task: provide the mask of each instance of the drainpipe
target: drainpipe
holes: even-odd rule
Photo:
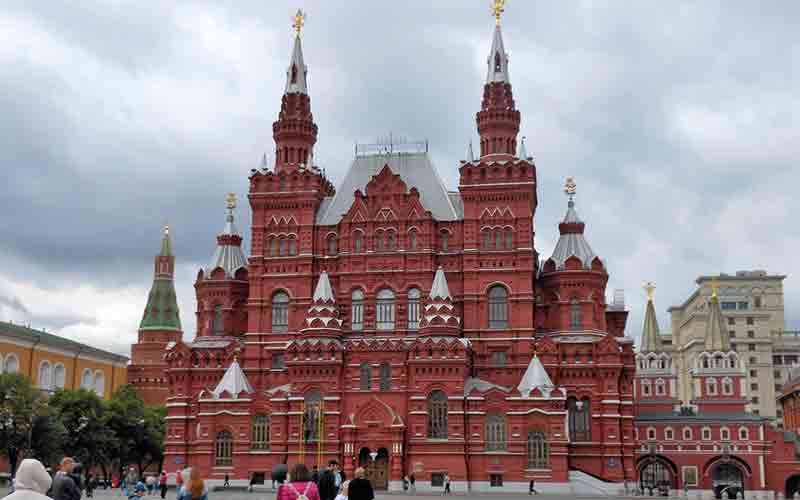
[[[463,398],[462,409],[464,413],[464,457],[466,472],[467,492],[470,493],[471,491],[470,464],[469,451],[469,438],[470,432],[468,416],[468,395],[465,393]]]

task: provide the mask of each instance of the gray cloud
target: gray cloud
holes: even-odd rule
[[[800,150],[792,134],[798,129],[798,43],[793,24],[800,7],[789,3],[750,5],[640,2],[633,5],[530,2],[509,2],[503,27],[517,106],[523,113],[522,131],[538,165],[540,205],[536,215],[537,247],[547,256],[556,242],[558,221],[566,207],[559,189],[565,176],[574,175],[579,183],[578,207],[594,250],[607,260],[611,274],[609,288],[627,288],[631,311],[628,332],[634,335],[641,329],[642,281],[655,280],[663,330],[668,328],[665,308],[688,297],[697,274],[751,268],[786,274],[786,313],[791,325],[798,325],[800,264],[790,257],[800,241],[800,231],[792,216],[800,205],[787,191],[800,180],[796,163]],[[211,256],[215,235],[222,225],[224,194],[231,190],[245,198],[248,172],[264,151],[272,151],[271,125],[277,115],[290,46],[290,18],[297,5],[284,2],[157,2],[141,4],[96,2],[12,2],[1,5],[3,46],[0,50],[0,156],[5,180],[0,212],[5,277],[24,287],[35,286],[39,303],[71,284],[82,284],[108,295],[143,290],[132,309],[142,311],[162,224],[168,220],[174,228],[182,318],[188,334],[194,329],[192,282],[195,270]],[[341,179],[351,159],[353,143],[392,133],[430,140],[432,156],[449,187],[457,186],[457,167],[469,138],[476,139],[474,116],[480,105],[485,56],[492,28],[487,5],[450,2],[303,2],[309,16],[303,40],[315,117],[321,133],[315,156],[335,180]],[[76,318],[95,318],[98,331],[111,324],[89,304],[74,304]],[[52,311],[22,294],[33,322],[47,323]],[[117,337],[134,339],[138,312],[123,325],[113,322]],[[245,231],[250,210],[243,206],[239,216]]]

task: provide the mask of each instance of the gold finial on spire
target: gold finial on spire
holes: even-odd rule
[[[717,278],[713,277],[710,282],[710,286],[712,293],[711,297],[716,299],[719,286],[719,282]]]
[[[496,25],[500,26],[501,22],[501,18],[503,11],[504,13],[505,0],[492,0],[492,11],[496,21]]]
[[[296,38],[300,38],[302,28],[305,22],[306,14],[299,8],[293,19],[293,26],[295,33]]]
[[[652,301],[654,293],[656,287],[653,282],[647,282],[643,287],[646,293],[648,300],[648,301]]]
[[[226,198],[226,204],[228,209],[231,210],[235,209],[237,204],[237,198],[235,193],[228,193],[227,197]]]
[[[564,189],[565,194],[569,197],[569,201],[572,202],[574,197],[576,193],[576,189],[577,185],[572,177],[567,177],[565,182]]]
[[[165,223],[164,230],[164,235],[167,236],[169,235],[170,228],[168,223]]]

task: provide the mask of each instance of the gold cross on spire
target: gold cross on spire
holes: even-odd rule
[[[647,282],[643,287],[646,293],[648,300],[648,301],[652,301],[654,293],[656,286],[651,282]]]
[[[572,177],[567,177],[565,183],[564,190],[565,194],[569,197],[569,201],[572,201],[576,193],[576,189],[577,185]]]
[[[501,17],[504,11],[505,0],[492,0],[492,11],[496,21],[496,25],[500,26],[501,22]]]
[[[227,197],[226,198],[226,204],[228,209],[231,210],[235,209],[235,208],[237,204],[237,198],[235,194],[236,193],[228,193]]]
[[[298,39],[300,37],[302,28],[305,22],[306,14],[299,8],[293,19],[293,27],[295,31],[295,35]]]

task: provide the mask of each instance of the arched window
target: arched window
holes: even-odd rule
[[[590,404],[589,398],[585,398],[580,401],[573,397],[567,400],[567,406],[569,419],[570,441],[577,442],[591,441]]]
[[[337,240],[336,235],[329,235],[327,239],[327,255],[332,256],[337,255]]]
[[[393,291],[389,289],[382,289],[377,295],[377,330],[392,330],[395,326],[395,295]]]
[[[510,228],[506,228],[505,231],[505,245],[507,249],[513,249],[514,243],[513,230]]]
[[[272,301],[272,328],[273,332],[283,332],[288,331],[288,317],[289,297],[286,293],[281,291],[274,294]]]
[[[91,390],[93,383],[93,375],[90,369],[84,369],[81,380],[81,388],[87,389]]]
[[[673,428],[669,427],[666,427],[664,431],[666,441],[667,440],[674,440],[674,432]]]
[[[655,392],[657,396],[664,396],[666,393],[666,385],[664,380],[662,379],[657,379],[655,385]]]
[[[692,435],[692,429],[689,427],[684,427],[682,433],[683,431],[683,440],[688,441],[692,440],[693,436]],[[707,439],[710,439],[710,429],[709,432],[709,438]]]
[[[577,297],[573,297],[570,301],[570,328],[573,330],[577,330],[581,329],[581,307],[579,301]]]
[[[497,285],[490,288],[488,293],[489,317],[489,328],[493,329],[506,328],[508,325],[508,291],[502,286]]]
[[[269,255],[273,257],[277,255],[277,238],[273,237],[269,237]]]
[[[282,236],[282,237],[279,238],[279,256],[285,256],[287,253],[287,242],[286,238]]]
[[[353,245],[352,249],[353,253],[361,253],[363,248],[363,233],[360,231],[355,231],[353,234]]]
[[[649,440],[655,440],[656,438],[656,429],[653,427],[649,427],[646,433],[648,441]]]
[[[485,430],[486,451],[499,451],[507,449],[506,440],[506,424],[504,416],[499,414],[494,414],[486,417]]]
[[[443,252],[448,252],[449,250],[449,234],[450,233],[445,230],[440,233],[440,250]]]
[[[703,427],[701,430],[701,439],[704,440],[711,440],[711,429],[708,427]],[[684,431],[684,435],[686,433],[685,429]]]
[[[258,450],[269,450],[270,438],[269,430],[270,420],[268,415],[264,414],[258,414],[253,417],[251,437],[251,448]]]
[[[233,438],[231,432],[224,430],[218,433],[216,437],[215,448],[215,466],[222,467],[232,466],[233,444]]]
[[[428,397],[428,417],[427,434],[429,439],[446,439],[448,436],[448,407],[446,394],[440,390],[434,390]]]
[[[725,377],[722,382],[722,393],[725,395],[733,395],[734,392],[732,379],[728,377]]]
[[[43,361],[40,365],[38,375],[38,386],[42,389],[47,390],[51,389],[52,385],[52,375],[51,364],[47,361]]]
[[[412,229],[408,234],[409,236],[409,249],[412,250],[417,250],[417,231]]]
[[[392,369],[390,363],[386,362],[382,362],[380,366],[380,391],[387,391],[391,390],[391,383]]]
[[[378,230],[380,231],[377,231],[374,237],[374,245],[375,251],[380,251],[384,250],[384,231],[382,230]]]
[[[224,335],[224,325],[222,311],[222,306],[218,304],[214,306],[213,318],[212,331],[214,335]]]
[[[486,251],[491,249],[492,239],[492,235],[490,230],[486,229],[485,228],[482,232],[482,235],[483,247]]]
[[[652,394],[652,388],[650,380],[645,379],[641,381],[642,393],[643,396],[651,396]]]
[[[749,432],[747,428],[745,427],[740,427],[739,430],[739,439],[743,441],[745,441],[749,440]]]
[[[19,369],[19,361],[15,353],[9,353],[5,359],[3,365],[3,373],[17,373]]]
[[[360,366],[360,386],[361,390],[367,391],[371,390],[371,368],[368,362],[363,362]]]
[[[498,228],[494,230],[494,246],[496,250],[502,250],[503,246],[503,241],[502,230]]]
[[[65,373],[65,369],[64,365],[59,363],[55,366],[54,371],[54,382],[55,388],[65,388],[65,380],[66,378]]]
[[[102,397],[105,391],[105,378],[103,372],[97,370],[94,375],[94,389],[97,394]]]
[[[532,469],[549,468],[549,444],[543,431],[532,431],[528,433],[527,442],[527,455],[528,461],[527,468]]]
[[[416,330],[419,328],[420,312],[420,301],[421,293],[419,289],[413,288],[408,291],[408,324],[407,328],[410,330]]]
[[[720,430],[720,439],[724,441],[729,441],[730,439],[730,432],[729,428],[725,427],[721,427]]]
[[[395,231],[389,229],[386,233],[386,249],[389,250],[395,250],[396,248],[396,235]]]
[[[304,425],[304,434],[305,442],[315,442],[319,440],[320,431],[324,424],[324,416],[321,411],[321,407],[322,395],[317,391],[310,391],[305,398],[305,409],[303,427]]]
[[[717,395],[718,393],[717,386],[717,382],[716,378],[711,377],[713,378],[707,378],[706,381],[706,389],[707,395]]]
[[[364,293],[359,289],[352,291],[351,300],[351,329],[355,331],[359,331],[363,329],[363,307]]]
[[[288,254],[291,255],[297,255],[298,252],[297,241],[296,237],[293,235],[289,237],[289,247]]]

